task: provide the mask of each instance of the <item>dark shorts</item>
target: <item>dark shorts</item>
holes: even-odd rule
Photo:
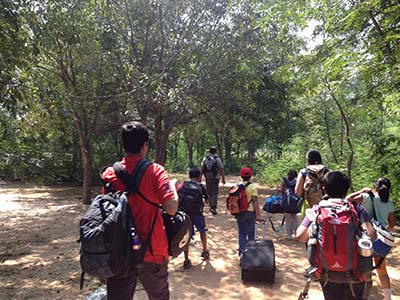
[[[202,234],[204,234],[207,230],[205,222],[205,217],[202,215],[198,215],[196,216],[192,216],[191,219],[193,225],[196,229],[198,231]],[[194,229],[192,233],[194,236]]]
[[[161,264],[149,263],[145,262],[142,269],[138,271],[133,271],[128,275],[121,277],[116,277],[107,279],[107,290],[108,300],[132,300],[135,292],[137,282],[137,278],[139,278],[150,300],[169,300],[168,269],[168,261],[166,261]]]

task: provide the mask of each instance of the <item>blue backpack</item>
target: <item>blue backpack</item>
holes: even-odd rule
[[[273,195],[267,198],[263,207],[263,210],[273,214],[282,213],[284,212],[281,204],[282,198],[279,196],[277,195]]]
[[[281,202],[280,202],[284,212],[294,214],[296,214],[300,212],[302,204],[303,204],[303,198],[296,195],[294,190],[296,183],[296,179],[292,179],[291,181],[286,177],[283,178],[284,186],[284,193],[283,191]]]

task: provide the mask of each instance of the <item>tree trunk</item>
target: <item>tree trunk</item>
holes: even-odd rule
[[[227,135],[224,140],[225,154],[225,164],[228,166],[232,166],[232,143],[230,137],[230,135]]]
[[[216,131],[215,136],[216,144],[219,157],[220,157],[221,161],[224,161],[223,156],[222,147],[222,143],[220,138],[217,132]]]
[[[325,104],[324,107],[324,121],[327,134],[328,142],[329,147],[333,158],[335,163],[338,164],[338,160],[334,150],[331,136],[330,126],[328,118],[327,110]]]
[[[83,187],[82,185],[83,191],[83,204],[91,204],[91,197],[92,163],[92,154],[89,137],[86,134],[85,126],[83,125],[81,120],[77,119],[75,123],[78,135],[81,152],[82,156],[83,168]]]
[[[349,153],[347,161],[347,171],[351,184],[351,188],[352,186],[352,167],[354,152],[351,139],[350,136],[350,127],[348,119],[339,101],[334,93],[331,89],[328,82],[327,83],[330,94],[338,108],[342,118],[345,129],[345,140],[349,148]]]
[[[252,164],[255,160],[255,153],[256,149],[254,143],[254,139],[251,138],[247,140],[247,163],[248,165],[252,165]]]
[[[185,131],[184,136],[185,141],[188,151],[188,158],[189,166],[191,167],[195,166],[193,159],[193,155],[194,141],[188,137],[188,133],[186,132]]]
[[[154,124],[155,144],[155,162],[160,163],[158,164],[164,165],[166,161],[167,157],[167,147],[169,135],[171,131],[171,129],[167,129],[162,127],[162,123],[159,119],[158,117],[157,117]]]

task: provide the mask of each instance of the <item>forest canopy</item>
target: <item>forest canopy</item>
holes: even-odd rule
[[[215,145],[228,173],[236,174],[242,165],[254,168],[258,181],[275,186],[289,170],[304,167],[306,150],[319,149],[328,168],[344,171],[351,178],[353,189],[368,186],[378,177],[387,176],[393,183],[393,199],[399,206],[400,158],[400,8],[398,1],[316,1],[300,0],[244,1],[210,0],[201,1],[135,0],[2,0],[0,7],[0,180],[35,180],[45,183],[60,181],[75,181],[83,183],[84,204],[90,201],[91,186],[98,183],[98,169],[123,156],[119,133],[120,124],[128,120],[140,120],[151,130],[151,159],[164,165],[171,172],[185,172],[190,165],[198,165],[210,146]]]

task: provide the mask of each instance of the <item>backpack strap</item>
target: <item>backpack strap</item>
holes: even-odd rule
[[[244,189],[246,189],[251,183],[252,185],[252,182],[248,182],[244,185]],[[248,204],[252,203],[253,202],[252,198],[250,199],[248,199]]]
[[[129,193],[134,193],[138,192],[140,182],[147,168],[152,164],[149,160],[141,159],[137,164],[134,169],[132,173],[133,174],[129,174],[125,168],[124,168],[120,162],[114,162],[113,167],[118,178],[123,181],[126,186]]]
[[[283,177],[283,180],[285,187],[289,187],[290,183],[287,177]]]
[[[116,162],[112,165],[118,178],[123,181],[127,188],[127,192],[130,194],[138,193],[143,200],[145,200],[149,204],[161,209],[161,206],[151,201],[140,192],[139,187],[140,182],[146,169],[153,163],[145,159],[141,159],[135,167],[134,171],[130,175],[120,162]],[[156,213],[153,219],[152,225],[148,235],[148,246],[151,254],[153,255],[153,251],[151,242],[151,238],[155,225],[157,218],[158,210],[156,210]]]
[[[373,217],[376,221],[377,220],[376,211],[375,212],[374,198],[375,196],[372,191],[369,191],[368,194],[371,199],[373,212]]]

